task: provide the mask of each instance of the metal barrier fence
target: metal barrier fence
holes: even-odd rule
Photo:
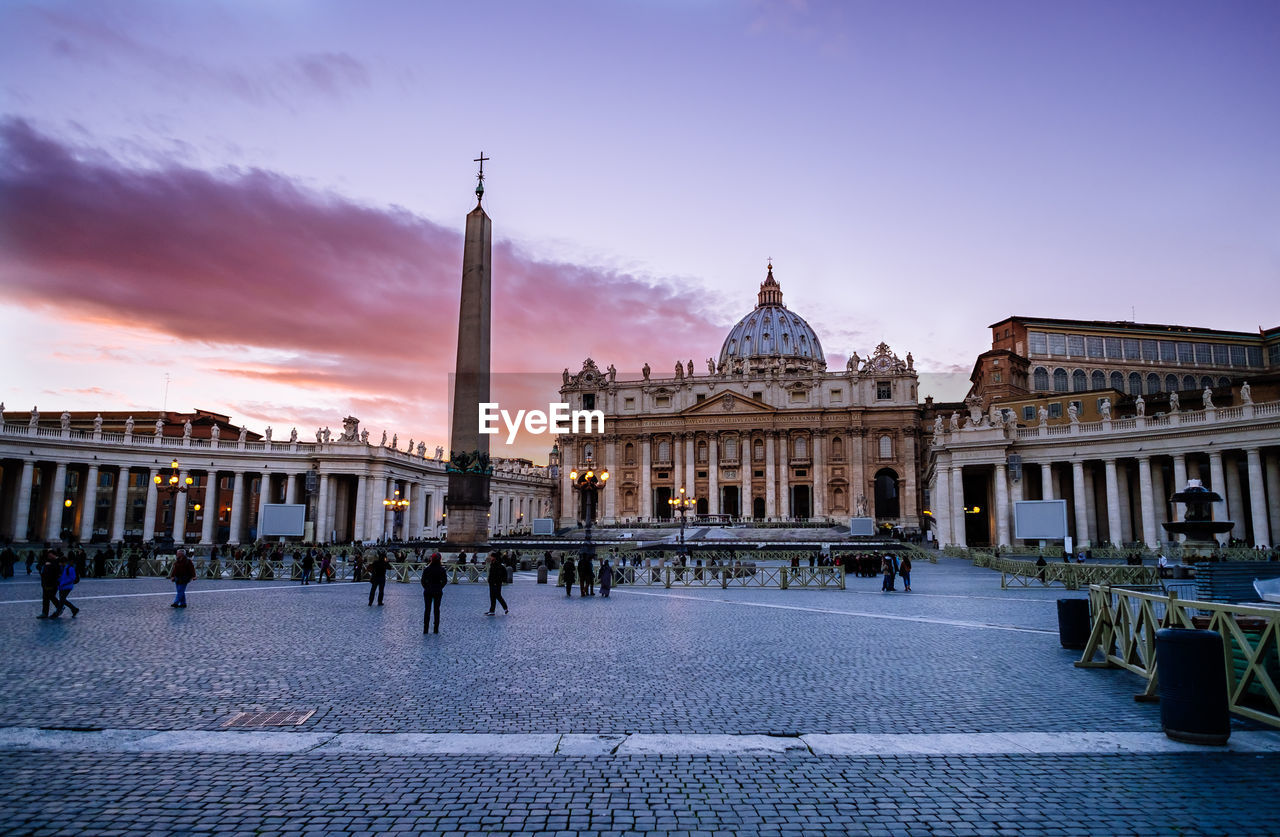
[[[1120,667],[1146,678],[1147,686],[1138,699],[1157,699],[1159,674],[1156,657],[1156,631],[1166,627],[1202,628],[1217,632],[1222,637],[1229,708],[1232,713],[1280,728],[1280,609],[1179,599],[1176,595],[1125,589],[1103,585],[1090,585],[1092,629],[1084,653],[1075,666],[1085,668]]]
[[[1059,584],[1067,589],[1076,589],[1093,584],[1159,586],[1160,582],[1158,568],[1152,566],[1117,564],[1075,564],[1046,562],[1045,566],[1041,567],[1032,562],[1005,558],[988,557],[981,564],[975,559],[974,566],[984,566],[1001,572],[1001,589],[1022,589]]]
[[[614,584],[619,586],[706,587],[753,587],[787,589],[797,588],[846,589],[843,569],[837,566],[814,567],[760,566],[748,564],[695,567],[655,566],[647,567],[619,567],[614,570]]]

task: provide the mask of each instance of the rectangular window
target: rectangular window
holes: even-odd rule
[[[595,409],[595,393],[586,393],[582,395],[583,409],[587,410],[591,410]]]
[[[1049,418],[1062,418],[1062,404],[1056,402],[1048,404]]]
[[[1179,363],[1189,364],[1194,362],[1194,348],[1192,343],[1186,342],[1177,342],[1177,359]]]
[[[993,374],[993,382],[1000,383],[1002,380],[1002,373],[996,370]]]
[[[1086,353],[1085,350],[1085,340],[1083,335],[1068,335],[1067,340],[1067,348],[1069,356],[1078,357],[1084,357]]]
[[[1244,346],[1236,345],[1229,346],[1231,366],[1246,366],[1246,354]]]
[[[657,479],[664,480],[669,478],[669,472],[658,472]]]
[[[752,398],[758,401],[763,401],[763,391],[752,391]]]
[[[624,409],[629,410],[635,410],[635,401],[634,397],[625,397],[624,400]]]
[[[1023,419],[1026,421],[1033,421],[1036,417],[1036,410],[1034,406],[1030,405],[1023,406]]]
[[[1132,338],[1123,338],[1123,356],[1125,360],[1137,360],[1141,359],[1141,350],[1139,340]]]
[[[807,477],[807,469],[795,469],[795,477]]]
[[[1028,332],[1029,353],[1031,356],[1044,355],[1048,353],[1046,333],[1041,332]]]
[[[1257,368],[1262,366],[1262,356],[1261,347],[1251,346],[1247,348],[1247,365],[1251,367]]]
[[[1105,349],[1107,358],[1116,360],[1123,359],[1122,342],[1119,338],[1113,338],[1109,337],[1105,339]]]
[[[1104,358],[1103,338],[1095,336],[1090,336],[1086,338],[1087,350],[1087,356],[1090,358]]]
[[[1195,355],[1195,363],[1207,365],[1212,364],[1212,348],[1210,344],[1206,343],[1194,343]]]
[[[1067,351],[1066,342],[1066,335],[1058,333],[1050,333],[1048,336],[1048,346],[1049,354],[1059,356],[1066,355]]]
[[[1280,343],[1274,344],[1268,347],[1268,353],[1269,363],[1273,365],[1280,364]]]
[[[762,478],[765,476],[765,472],[762,470],[753,470],[753,476],[757,478]]]
[[[842,402],[842,390],[838,389],[831,389],[830,392],[830,398],[833,403],[838,403]]]
[[[790,391],[790,403],[807,403],[808,399],[808,392],[800,390]]]
[[[703,393],[697,393],[696,396],[696,403],[703,403],[706,399],[706,395]]]
[[[670,396],[655,396],[655,406],[660,407],[666,407],[670,406]]]
[[[876,384],[876,396],[878,400],[888,400],[892,398],[892,383],[889,381],[878,381]]]
[[[706,478],[708,473],[707,471],[697,471],[697,478]]]
[[[1175,363],[1178,361],[1177,348],[1177,344],[1172,341],[1159,341],[1159,348],[1160,360],[1165,363]]]
[[[1226,345],[1218,344],[1213,344],[1213,361],[1214,365],[1223,366],[1229,365],[1229,350]]]
[[[1141,340],[1141,348],[1142,358],[1144,361],[1153,362],[1158,359],[1158,348],[1157,341],[1148,339]]]

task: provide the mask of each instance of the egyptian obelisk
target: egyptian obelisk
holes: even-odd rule
[[[446,505],[446,543],[460,547],[480,547],[488,542],[489,487],[492,470],[489,458],[489,435],[479,433],[479,403],[490,401],[491,265],[491,221],[481,206],[484,190],[483,164],[487,159],[482,152],[479,158],[480,168],[476,190],[477,205],[466,217],[456,362],[455,368]]]

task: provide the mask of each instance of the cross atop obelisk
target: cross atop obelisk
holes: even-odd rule
[[[475,161],[480,163],[476,192],[478,204],[466,217],[450,444],[450,459],[447,466],[448,483],[446,531],[448,544],[474,549],[485,545],[488,539],[489,490],[492,468],[489,459],[489,435],[479,433],[479,404],[490,401],[491,267],[491,221],[479,203],[483,195],[483,164],[488,158],[482,153]]]

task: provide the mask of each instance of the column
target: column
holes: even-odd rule
[[[812,511],[815,518],[824,518],[826,513],[825,502],[826,475],[825,468],[825,452],[823,444],[823,437],[819,434],[815,434],[812,438],[813,473],[813,496]],[[904,498],[900,496],[900,511],[905,519],[907,513]]]
[[[396,514],[394,508],[384,503],[382,510],[383,532],[385,537],[390,540],[396,540],[401,535],[396,530]],[[384,485],[384,500],[396,500],[396,492],[400,486],[399,482],[391,478],[386,478]],[[494,504],[494,508],[501,508],[501,495]]]
[[[561,526],[575,526],[578,519],[573,486],[569,474],[575,470],[575,460],[573,442],[569,440],[562,449],[562,470],[560,490],[561,494]],[[642,478],[647,484],[649,473],[647,460],[648,442],[646,438],[645,448],[646,456],[646,462]]]
[[[243,471],[234,471],[232,482],[232,501],[229,525],[229,532],[228,545],[237,545],[241,543],[241,536],[243,531],[245,498],[245,475]]]
[[[1264,545],[1272,546],[1273,542],[1269,533],[1263,471],[1260,447],[1246,448],[1251,514],[1253,533],[1253,545],[1258,546]]]
[[[1245,512],[1241,487],[1241,477],[1238,462],[1234,455],[1229,455],[1224,459],[1225,478],[1224,482],[1229,518],[1234,524],[1228,535],[1233,538],[1243,539],[1246,533],[1245,518]]]
[[[935,460],[933,490],[931,498],[931,510],[935,526],[935,537],[939,548],[952,542],[952,525],[950,495],[950,467],[943,462],[943,456],[939,455]],[[851,493],[861,490],[859,486],[851,484]],[[856,504],[856,493],[852,499]],[[853,512],[856,514],[856,505]]]
[[[603,523],[615,523],[619,519],[617,499],[618,495],[617,488],[620,476],[617,472],[617,436],[610,436],[605,439],[605,468],[609,475],[604,487],[604,501],[603,506],[598,516]]]
[[[642,520],[650,520],[653,514],[652,505],[653,501],[651,479],[652,470],[651,465],[651,440],[649,435],[644,435],[642,439],[641,467],[640,516]]]
[[[1119,491],[1116,462],[1115,458],[1109,458],[1104,461],[1105,471],[1105,486],[1107,502],[1107,516],[1108,530],[1107,539],[1111,545],[1118,546],[1121,542],[1122,534],[1120,526]]]
[[[150,541],[154,539],[155,531],[155,518],[158,501],[157,488],[154,478],[157,469],[147,467],[145,471],[146,499],[143,523],[143,530],[142,537],[144,541]]]
[[[365,539],[365,524],[368,489],[367,484],[368,478],[365,474],[357,475],[357,486],[355,508],[352,525],[353,529],[352,538],[357,544]]]
[[[765,441],[765,483],[766,519],[771,520],[776,519],[778,512],[776,488],[777,473],[776,464],[776,433],[771,431],[766,434]]]
[[[720,493],[718,474],[719,465],[718,452],[718,437],[715,431],[709,433],[708,444],[708,513],[714,515],[720,514]]]
[[[217,471],[210,470],[206,474],[205,496],[203,503],[203,521],[201,539],[201,544],[210,544],[214,543],[216,521],[218,516],[217,499],[218,476]]]
[[[1170,494],[1176,493],[1186,489],[1188,476],[1186,456],[1182,453],[1173,455],[1174,487]],[[1185,513],[1185,504],[1179,503],[1172,503],[1172,509],[1175,521],[1183,521]]]
[[[272,479],[268,473],[262,472],[260,477],[259,488],[259,495],[257,511],[257,523],[255,529],[257,539],[262,539],[262,523],[265,513],[265,506],[273,500],[273,492],[271,483]]]
[[[290,504],[296,504],[298,476],[297,474],[286,473],[284,476],[286,492],[285,503]]]
[[[967,537],[965,520],[963,482],[963,465],[953,464],[951,468],[951,488],[950,497],[952,513],[952,533],[953,543],[957,546],[963,548],[967,546]],[[873,517],[875,512],[870,512]]]
[[[1142,457],[1138,459],[1139,473],[1139,487],[1141,518],[1143,533],[1143,539],[1147,547],[1154,550],[1159,547],[1161,539],[1156,529],[1155,502],[1150,457]]]
[[[752,496],[753,472],[754,466],[753,453],[749,434],[739,434],[739,469],[740,489],[739,508],[740,518],[747,519],[754,517],[754,506]],[[766,517],[768,512],[766,508]]]
[[[696,480],[697,468],[695,446],[693,433],[686,433],[684,439],[684,459],[685,481],[687,485],[687,496],[696,498]]]
[[[790,500],[790,470],[791,440],[786,434],[779,434],[780,474],[778,503],[779,509],[779,518],[786,519],[791,517],[792,512]]]
[[[994,480],[995,486],[995,510],[997,533],[997,545],[1002,547],[1010,545],[1009,519],[1010,515],[1007,470],[1005,463],[996,463],[995,468]]]
[[[1166,539],[1166,531],[1161,524],[1168,522],[1168,495],[1163,466],[1160,461],[1154,461],[1152,465],[1152,487],[1154,499],[1155,517],[1155,531],[1157,540],[1162,541]]]
[[[409,500],[410,504],[406,513],[406,538],[411,539],[421,538],[421,521],[423,514],[423,507],[422,486],[415,482],[407,482],[406,487],[406,495]]]
[[[34,460],[24,459],[16,492],[16,503],[13,516],[14,522],[14,541],[18,543],[24,543],[28,541],[28,531],[30,516],[31,491],[34,474]]]
[[[172,527],[172,536],[175,544],[180,545],[185,543],[185,536],[187,497],[186,492],[174,492],[173,499],[173,511],[174,517]],[[179,473],[179,486],[183,486],[188,473],[184,468]]]
[[[1089,544],[1088,508],[1087,504],[1084,465],[1082,460],[1072,460],[1073,494],[1075,521],[1075,546],[1077,550]]]
[[[1266,457],[1265,468],[1266,484],[1268,491],[1267,496],[1269,500],[1267,504],[1272,541],[1267,544],[1274,547],[1276,537],[1280,535],[1280,454],[1273,453]]]
[[[1134,530],[1131,508],[1131,495],[1128,474],[1128,469],[1117,460],[1117,476],[1118,500],[1120,515],[1118,520],[1119,526],[1120,541],[1115,541],[1116,545],[1137,540]]]
[[[115,494],[113,500],[113,509],[111,519],[110,541],[117,544],[123,540],[125,523],[130,472],[128,466],[121,466],[118,470],[115,483]]]
[[[81,515],[81,523],[79,533],[79,539],[82,544],[87,544],[92,540],[96,511],[96,496],[98,487],[99,471],[99,466],[96,462],[89,465],[82,498]]]
[[[1043,462],[1040,467],[1041,475],[1041,492],[1043,500],[1056,499],[1053,492],[1052,466],[1052,462]]]
[[[1099,506],[1096,479],[1096,469],[1091,466],[1085,469],[1085,481],[1087,505],[1088,539],[1091,546],[1098,543],[1101,539],[1098,517]]]
[[[1210,477],[1210,488],[1225,499],[1220,502],[1214,503],[1212,514],[1214,520],[1223,520],[1227,519],[1225,496],[1227,492],[1225,482],[1222,455],[1220,451],[1213,451],[1209,453]],[[1214,536],[1219,543],[1225,545],[1227,538],[1227,532]]]
[[[672,466],[673,482],[673,497],[678,496],[679,488],[684,485],[683,453],[682,436],[678,433],[673,435],[670,445]]]
[[[48,512],[46,518],[46,527],[45,540],[53,542],[61,541],[61,526],[63,518],[67,462],[55,462],[55,469],[48,497]]]

